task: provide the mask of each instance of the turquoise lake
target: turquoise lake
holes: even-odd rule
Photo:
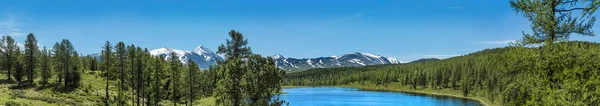
[[[289,102],[290,106],[483,106],[477,101],[468,99],[451,97],[445,96],[439,96],[419,94],[410,93],[394,92],[363,91],[353,88],[346,88],[324,87],[319,87],[315,88],[295,88],[283,89],[286,94],[279,95],[280,99],[284,100]]]

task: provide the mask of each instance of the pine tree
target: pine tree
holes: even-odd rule
[[[52,50],[51,50],[53,55],[54,55],[52,60],[53,60],[54,72],[57,76],[58,80],[57,84],[61,85],[63,76],[62,72],[64,68],[63,61],[64,50],[62,50],[61,45],[57,41],[54,45]]]
[[[142,89],[144,85],[143,75],[145,64],[143,63],[144,61],[144,53],[140,47],[137,47],[136,50],[136,60],[135,60],[137,64],[136,65],[135,79],[136,87],[135,85],[136,91],[136,105],[140,106],[140,98],[142,95]]]
[[[235,30],[232,30],[228,33],[231,39],[227,39],[225,44],[219,45],[217,53],[224,53],[227,58],[224,65],[223,63],[219,68],[219,76],[224,77],[218,81],[217,90],[217,105],[230,105],[237,106],[242,105],[243,98],[242,92],[241,79],[245,72],[242,60],[241,59],[245,58],[252,54],[251,49],[247,45],[247,39],[244,39],[243,35]]]
[[[70,57],[70,61],[68,61],[71,65],[69,68],[71,69],[67,71],[67,72],[65,80],[68,88],[67,89],[69,90],[79,87],[81,79],[81,74],[83,70],[83,67],[82,62],[79,55],[76,51],[73,50],[73,54],[72,56],[68,56]]]
[[[525,34],[522,40],[517,43],[524,44],[538,44],[542,43],[551,44],[557,41],[568,39],[570,34],[576,34],[586,36],[594,36],[592,29],[596,19],[593,14],[600,5],[600,3],[596,0],[541,0],[511,0],[510,2],[511,6],[516,12],[523,13],[524,17],[528,18],[531,23],[533,34]]]
[[[4,59],[4,65],[3,69],[7,70],[7,76],[9,81],[13,79],[11,78],[14,65],[16,63],[17,57],[16,59],[16,54],[20,52],[18,52],[19,46],[18,48],[17,44],[14,39],[10,36],[3,36],[1,41],[0,39],[0,48],[2,49],[0,52],[3,55]]]
[[[77,69],[79,61],[75,61],[75,59],[80,57],[74,57],[77,53],[74,49],[70,41],[64,38],[61,42],[57,42],[54,46],[53,50],[52,50],[54,53],[56,70],[59,75],[59,80],[58,84],[63,83],[63,88],[64,86],[65,90],[71,90],[69,89],[77,87],[72,84],[75,84],[79,82],[74,83],[77,76],[71,75],[74,74],[79,74],[73,69]]]
[[[155,59],[154,60],[153,64],[154,72],[153,70],[152,85],[152,104],[157,105],[158,105],[159,102],[161,102],[163,93],[161,88],[163,85],[162,81],[164,77],[164,69],[162,61],[162,56]]]
[[[25,52],[24,63],[28,81],[31,84],[33,84],[34,76],[38,60],[38,52],[39,52],[38,48],[37,41],[33,33],[29,33],[24,44],[25,48]]]
[[[69,40],[65,39],[63,39],[60,44],[60,48],[62,48],[58,50],[63,50],[63,51],[60,57],[62,61],[63,68],[62,70],[64,79],[63,86],[63,87],[67,87],[64,89],[70,89],[74,87],[73,85],[75,81],[75,78],[73,78],[77,76],[73,76],[73,74],[77,74],[75,69],[76,69],[78,64],[75,63],[79,60],[74,60],[80,57],[76,56],[73,55],[77,55],[77,53]]]
[[[41,82],[42,86],[47,86],[45,85],[49,83],[48,80],[51,76],[52,77],[50,62],[50,54],[46,47],[44,45],[42,52],[41,69]]]
[[[136,104],[135,100],[135,95],[136,83],[135,79],[136,73],[135,73],[137,68],[136,67],[137,64],[135,60],[137,58],[136,55],[136,49],[134,44],[127,46],[127,51],[126,49],[127,57],[126,55],[127,61],[127,69],[126,84],[130,86],[128,87],[131,87],[130,92],[131,100],[132,104]]]
[[[198,95],[200,89],[198,81],[198,79],[199,81],[201,76],[198,74],[200,70],[199,70],[198,66],[193,60],[189,59],[188,58],[187,65],[187,74],[185,80],[187,88],[187,97],[186,104],[193,105],[193,101],[195,100]]]
[[[118,76],[119,76],[118,95],[118,100],[117,98],[118,106],[123,106],[124,104],[124,95],[123,91],[125,87],[125,82],[124,84],[125,78],[125,66],[126,52],[126,48],[124,43],[122,42],[120,42],[116,44],[115,49],[116,53],[117,65],[119,72]]]
[[[218,75],[222,77],[218,81],[217,86],[215,90],[216,102],[217,105],[238,106],[242,105],[243,98],[242,85],[241,79],[243,75],[244,70],[243,62],[241,59],[237,58],[229,58],[225,63],[220,66],[219,65]]]
[[[254,55],[250,56],[246,62],[247,69],[247,73],[246,73],[243,78],[244,93],[248,100],[247,101],[249,105],[256,106],[262,106],[282,104],[284,103],[284,101],[274,100],[272,98],[278,92],[281,90],[281,85],[285,71],[281,70],[277,67],[275,65],[274,59],[270,58],[265,58],[260,55]]]
[[[181,63],[177,54],[173,52],[172,52],[169,59],[170,65],[169,65],[171,73],[170,78],[171,95],[171,99],[175,106],[178,101],[179,101],[180,97],[181,77],[180,71]]]
[[[252,53],[250,47],[246,46],[248,42],[246,38],[245,40],[242,34],[234,30],[229,31],[229,35],[231,39],[227,39],[225,44],[219,45],[217,53],[219,54],[224,53],[227,58],[244,58],[250,56]]]
[[[15,52],[18,52],[16,53],[15,54],[15,59],[17,59],[13,61],[15,61],[14,71],[15,69],[15,71],[12,76],[14,77],[17,82],[17,86],[21,88],[22,90],[22,85],[23,77],[25,73],[23,68],[22,55],[20,49],[17,48]]]
[[[111,71],[110,70],[112,65],[113,65],[112,61],[113,55],[112,48],[113,50],[112,46],[108,40],[105,44],[102,51],[101,58],[102,70],[106,80],[105,95],[105,105],[109,105],[110,96],[109,95],[109,76]]]

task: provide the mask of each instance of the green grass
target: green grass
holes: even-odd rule
[[[447,96],[470,99],[479,101],[482,104],[486,106],[503,106],[498,101],[492,102],[487,98],[483,97],[473,96],[464,97],[461,91],[457,90],[448,89],[444,89],[420,88],[415,90],[408,86],[401,86],[401,84],[397,83],[391,83],[386,86],[387,85],[378,85],[370,83],[366,83],[362,84],[358,83],[350,83],[352,84],[343,85],[339,85],[339,87],[343,87],[356,88],[363,90],[372,91],[386,91],[401,92],[416,93],[434,95]]]
[[[22,105],[29,106],[60,106],[71,105],[82,106],[99,105],[103,105],[103,99],[105,95],[106,80],[102,77],[99,76],[100,71],[87,71],[82,74],[82,79],[80,87],[70,92],[62,92],[53,90],[53,84],[48,85],[51,87],[41,87],[41,85],[37,83],[41,78],[37,78],[35,82],[36,84],[35,86],[24,88],[23,90],[15,89],[10,89],[10,87],[17,85],[13,83],[0,83],[0,106],[4,105],[9,102],[17,103]],[[215,106],[215,99],[211,97],[206,98],[200,99],[194,102],[195,105],[206,106]],[[110,81],[109,91],[110,93],[111,99],[115,99],[117,96],[116,82]],[[130,97],[131,93],[130,91],[126,91],[125,94],[128,105],[131,105],[131,101]],[[162,104],[166,105],[170,105],[173,103],[167,100],[163,100]],[[5,73],[0,74],[0,79],[4,80],[7,78]],[[50,79],[51,84],[57,81],[56,76]]]

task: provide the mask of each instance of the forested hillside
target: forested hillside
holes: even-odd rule
[[[248,41],[239,32],[232,30],[228,35],[232,38],[219,47],[219,51],[228,57],[226,61],[221,61],[207,70],[201,70],[192,59],[183,64],[177,54],[173,53],[167,58],[160,56],[153,56],[148,50],[135,45],[119,42],[114,45],[107,41],[103,47],[99,59],[93,56],[80,56],[70,41],[66,39],[56,42],[51,50],[44,47],[40,50],[35,36],[31,32],[27,37],[24,47],[24,51],[22,51],[15,40],[10,36],[3,36],[0,40],[0,67],[1,71],[0,78],[0,105],[16,106],[23,105],[32,106],[47,105],[73,105],[77,106],[86,105],[106,105],[131,106],[150,105],[154,106],[163,105],[229,105],[234,106],[247,105],[260,106],[269,105],[276,106],[286,104],[284,100],[271,100],[280,90],[283,76],[286,72],[276,67],[272,58],[254,54],[247,45]]]
[[[292,73],[288,73],[285,81],[285,85],[306,86],[328,86],[343,85],[353,83],[375,83],[379,85],[398,84],[409,86],[413,89],[450,89],[463,92],[463,96],[476,96],[489,98],[490,101],[507,105],[563,105],[567,106],[578,105],[597,105],[600,101],[600,43],[577,41],[570,41],[568,42],[560,42],[550,45],[538,47],[522,47],[512,46],[500,48],[488,49],[461,56],[435,61],[397,65],[389,65],[352,68],[340,68],[316,69]]]

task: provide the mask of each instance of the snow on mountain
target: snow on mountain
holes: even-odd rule
[[[201,45],[196,48],[193,52],[183,50],[179,50],[170,48],[162,48],[151,50],[150,51],[151,54],[157,56],[164,56],[166,60],[167,59],[171,57],[171,53],[175,53],[179,58],[179,59],[182,63],[187,64],[187,60],[190,59],[196,63],[201,68],[207,68],[212,65],[216,64],[216,61],[221,60],[223,60],[223,58],[204,46]]]
[[[395,58],[391,57],[387,57],[387,58],[392,64],[396,64],[405,63],[398,60]]]
[[[195,49],[194,49],[193,53],[199,54],[199,55],[204,57],[205,61],[212,63],[216,63],[217,60],[225,60],[219,55],[217,55],[217,54],[206,47],[202,45],[199,46]]]
[[[285,70],[303,70],[315,68],[343,67],[358,66],[378,65],[381,64],[397,64],[402,63],[395,58],[385,57],[370,53],[364,53],[358,52],[351,54],[345,54],[341,56],[322,57],[314,58],[304,58],[300,59],[296,58],[289,58],[279,54],[272,56],[275,60],[278,67]]]

